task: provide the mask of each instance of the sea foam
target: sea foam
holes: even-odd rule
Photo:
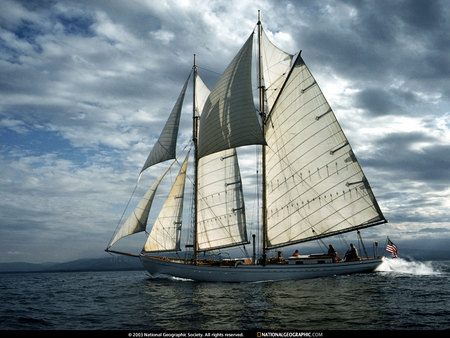
[[[393,272],[417,275],[435,275],[442,274],[440,270],[433,266],[431,262],[410,261],[400,258],[386,258],[380,266],[375,271]]]

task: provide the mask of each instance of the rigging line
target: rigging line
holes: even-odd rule
[[[182,165],[183,164],[178,161],[178,159],[183,156],[180,155],[183,154],[187,147],[190,145],[190,147],[188,151],[189,153],[192,149],[192,145],[193,146],[191,143],[192,140],[189,140],[184,147],[180,152],[178,156],[175,160],[180,166],[181,167]],[[186,179],[187,179],[191,182],[192,186],[194,184],[190,176],[188,174],[186,169]],[[184,154],[183,157],[185,157]]]
[[[131,195],[121,216],[118,222],[118,223],[109,243],[111,243],[111,242],[116,234],[117,230],[122,222],[124,216],[126,211],[127,210],[132,199],[133,198],[136,191],[142,175],[142,171],[139,176],[135,186]],[[178,159],[181,154],[182,153],[183,153],[187,146],[187,144],[182,151],[181,151],[179,156],[175,158],[171,165],[169,167],[173,165],[173,163],[177,162],[179,165]],[[107,248],[109,249],[112,246],[108,244]],[[138,222],[141,224],[143,223]]]
[[[326,245],[321,238],[316,239],[325,247],[326,250],[327,248],[327,246]],[[313,227],[311,228],[314,234],[316,234],[316,232],[313,228]]]
[[[248,254],[248,252],[246,248],[245,245],[239,249],[241,249],[241,252],[243,252],[247,259],[248,258],[251,256]]]
[[[109,242],[108,243],[107,248],[108,250],[111,246],[110,243],[111,243],[121,223],[125,213],[136,191],[137,187],[139,183],[140,176],[139,176],[132,193],[121,216],[119,220],[115,230]]]
[[[321,251],[322,248],[319,241],[316,241],[316,242],[320,249]]]
[[[195,66],[199,69],[200,69],[216,74],[220,76],[221,74],[222,76],[222,74],[211,70],[203,67],[201,67],[197,65]]]
[[[338,238],[340,242],[340,246],[341,248],[344,247],[344,251],[348,249],[348,244],[343,235],[342,234],[338,234]]]

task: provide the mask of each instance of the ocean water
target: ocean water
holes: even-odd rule
[[[422,330],[450,330],[450,261],[414,262],[401,259],[387,259],[376,273],[335,276],[307,280],[251,283],[203,283],[173,279],[150,279],[145,271],[78,272],[48,273],[22,273],[0,274],[0,330],[216,330]]]

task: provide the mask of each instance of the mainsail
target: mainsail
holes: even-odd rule
[[[148,252],[176,251],[180,250],[181,229],[182,219],[182,214],[187,163],[188,163],[189,153],[188,153],[171,190],[154,224],[146,242],[143,251]]]
[[[276,247],[309,240],[373,225],[377,222],[384,222],[384,217],[376,201],[368,182],[361,169],[351,147],[318,85],[300,55],[299,55],[266,121],[265,135],[267,142],[267,218],[268,226],[267,233],[268,247]]]
[[[198,202],[197,206],[198,210],[198,246],[199,250],[207,250],[239,245],[248,242],[247,237],[244,202],[240,172],[237,155],[235,149],[228,149],[200,158],[198,166]],[[197,94],[197,111],[201,117],[204,105],[209,94],[209,90],[197,74],[196,82]]]
[[[189,75],[184,85],[176,103],[162,131],[158,140],[152,149],[141,171],[141,173],[147,168],[155,164],[171,159],[175,159],[176,155],[176,147],[179,124],[181,111],[186,89],[189,81],[190,75]]]
[[[148,190],[141,200],[117,233],[113,239],[110,243],[108,247],[110,247],[120,239],[123,237],[136,233],[140,232],[145,231],[148,217],[153,200],[157,189],[162,180],[172,166],[174,162],[173,162],[154,183]]]
[[[213,153],[219,151],[252,144],[265,144],[264,140],[254,106],[251,83],[251,64],[252,56],[253,34],[252,34],[220,78],[206,101],[200,121],[198,148],[199,154],[199,158]]]

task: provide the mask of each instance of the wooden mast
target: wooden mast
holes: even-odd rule
[[[267,254],[266,256],[267,239],[266,241],[267,226],[266,203],[266,150],[264,145],[262,145],[262,253],[263,265],[265,265]],[[261,57],[261,42],[262,28],[260,18],[260,10],[258,10],[258,72],[259,106],[260,115],[261,119],[262,130],[263,136],[265,133],[265,122],[264,99],[264,88],[262,85]]]
[[[196,77],[197,73],[196,60],[196,56],[194,53],[193,76],[193,131],[194,153],[194,208],[193,245],[193,256],[194,264],[197,264],[198,256],[198,238],[197,231],[198,227],[197,223],[198,219],[197,215],[198,203],[198,118],[196,114]]]

